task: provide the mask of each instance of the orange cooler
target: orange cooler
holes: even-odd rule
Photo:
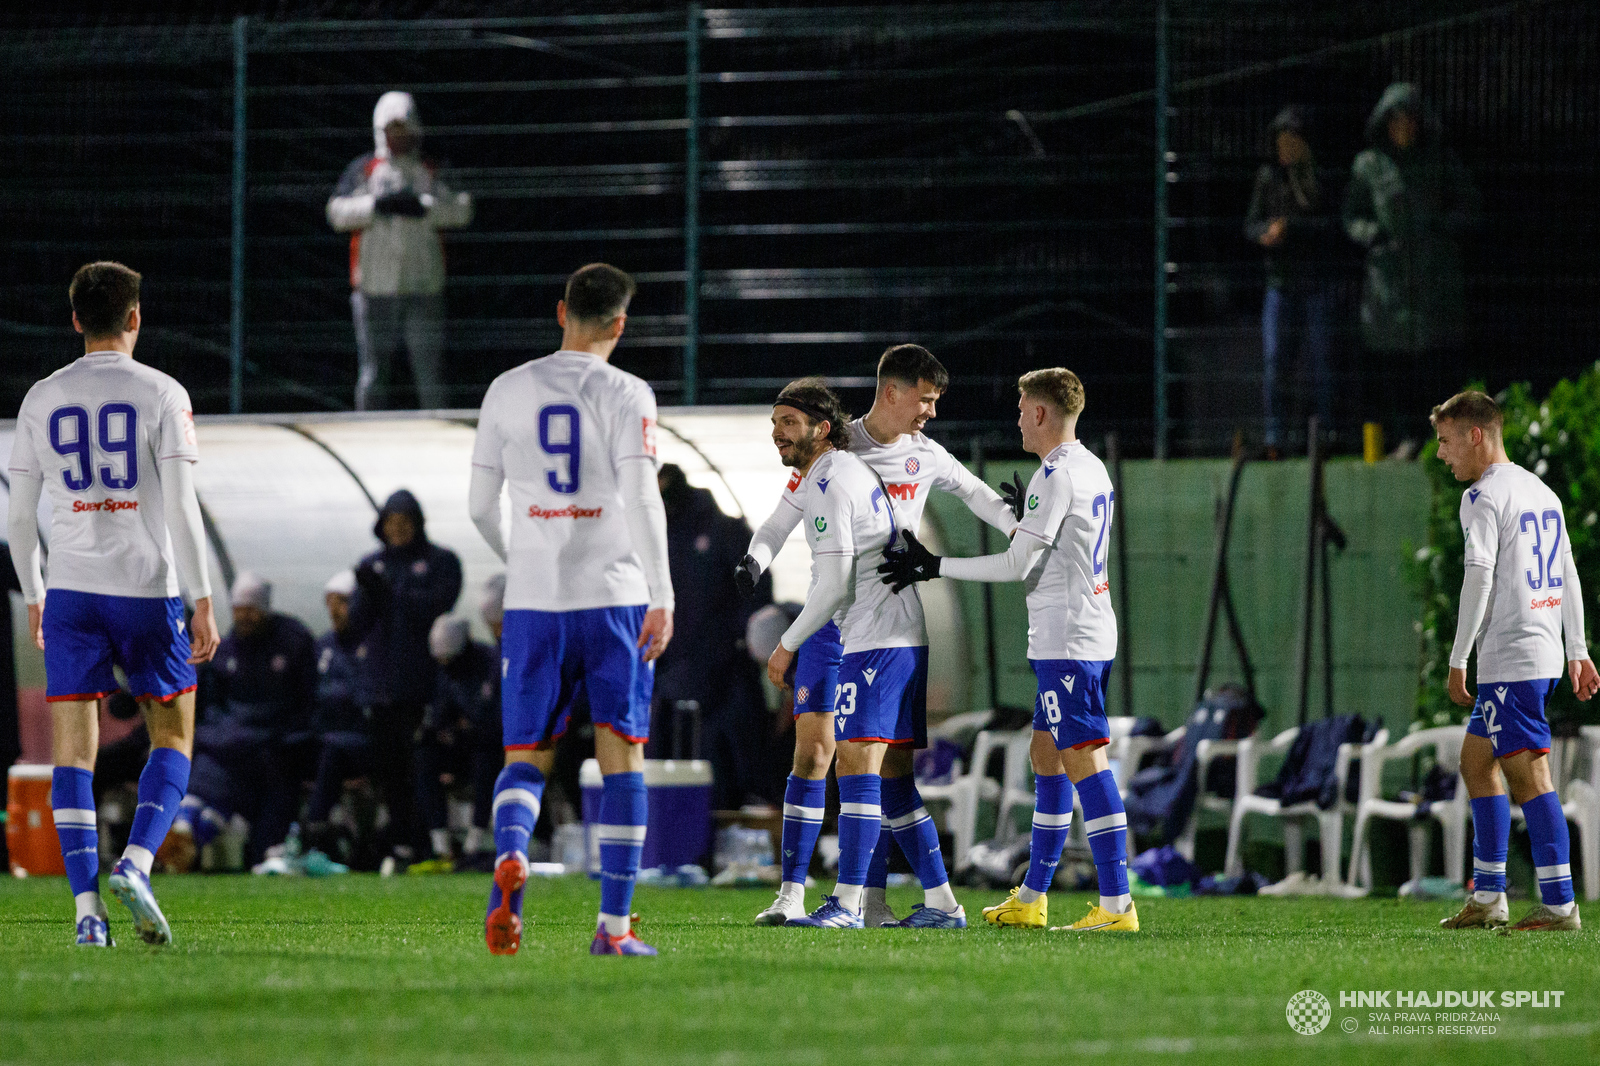
[[[8,769],[6,841],[12,873],[23,870],[28,875],[65,875],[65,870],[53,817],[50,799],[53,769],[51,765],[17,764]]]

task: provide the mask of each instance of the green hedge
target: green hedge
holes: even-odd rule
[[[1595,634],[1597,596],[1600,592],[1600,427],[1600,366],[1598,362],[1575,380],[1561,381],[1542,402],[1535,400],[1527,384],[1515,384],[1497,397],[1505,416],[1505,443],[1510,460],[1537,473],[1562,501],[1575,563],[1585,591],[1586,634]],[[1449,652],[1454,639],[1463,571],[1463,536],[1459,519],[1460,498],[1465,488],[1437,458],[1436,440],[1425,447],[1421,459],[1433,490],[1426,547],[1415,551],[1408,570],[1422,599],[1420,680],[1416,712],[1420,727],[1464,722],[1470,709],[1457,707],[1446,696]],[[1549,705],[1550,719],[1558,734],[1579,724],[1600,721],[1600,700],[1580,705],[1564,680]]]

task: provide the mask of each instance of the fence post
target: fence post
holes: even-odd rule
[[[1156,48],[1156,162],[1155,249],[1154,373],[1154,454],[1157,459],[1167,459],[1169,442],[1167,327],[1168,323],[1167,272],[1169,227],[1168,209],[1170,72],[1168,51],[1169,23],[1168,0],[1158,0]]]
[[[700,280],[699,219],[700,175],[700,45],[702,10],[700,3],[689,3],[686,42],[686,113],[687,117],[684,232],[685,238],[685,333],[682,370],[683,382],[681,397],[684,404],[693,405],[698,402],[698,348],[699,336],[698,301]]]
[[[233,32],[234,59],[232,189],[230,304],[230,333],[229,346],[230,368],[229,409],[231,413],[241,413],[243,400],[244,339],[245,213],[247,102],[247,51],[248,17],[239,15],[234,21]]]

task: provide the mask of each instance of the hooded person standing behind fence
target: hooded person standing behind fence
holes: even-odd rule
[[[388,407],[391,365],[402,339],[408,354],[420,407],[432,410],[448,406],[441,373],[445,312],[444,296],[445,262],[439,230],[465,227],[472,220],[473,204],[469,194],[451,190],[418,151],[423,132],[413,98],[406,92],[389,92],[380,97],[373,114],[374,151],[353,161],[345,170],[325,211],[334,230],[351,233],[350,266],[353,314],[359,366],[354,403],[357,411]]]
[[[1370,418],[1379,414],[1390,432],[1419,437],[1427,429],[1418,422],[1401,430],[1401,412],[1428,409],[1427,397],[1454,392],[1471,370],[1460,365],[1467,338],[1465,284],[1461,243],[1478,220],[1481,198],[1460,158],[1444,143],[1440,123],[1412,83],[1390,84],[1368,119],[1366,133],[1370,146],[1355,158],[1342,215],[1347,236],[1367,251],[1360,311],[1361,336],[1368,355],[1366,390]]]

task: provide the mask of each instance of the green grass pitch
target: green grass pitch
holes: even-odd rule
[[[1435,923],[1451,906],[1392,900],[1206,899],[1143,901],[1141,934],[1085,936],[987,928],[977,912],[1000,894],[962,891],[974,927],[964,932],[832,932],[749,927],[749,919],[772,898],[768,890],[639,889],[640,932],[663,952],[657,960],[588,957],[598,890],[582,877],[532,881],[525,910],[532,920],[518,957],[490,957],[480,935],[487,876],[380,879],[368,875],[318,881],[231,877],[156,877],[155,886],[174,929],[175,946],[151,950],[134,939],[124,910],[111,900],[114,951],[72,947],[71,905],[61,878],[0,882],[0,1063],[340,1063],[739,1064],[1155,1062],[1585,1063],[1600,1050],[1600,954],[1596,932],[1516,936],[1441,932]],[[1398,1034],[1364,1010],[1339,1007],[1339,990],[1465,990],[1564,991],[1560,1008],[1500,1007],[1495,1035]],[[1316,989],[1333,1001],[1332,1024],[1315,1036],[1297,1035],[1286,1022],[1286,1001],[1302,989]],[[1060,923],[1082,915],[1087,897],[1055,894],[1051,918]],[[902,914],[921,894],[896,888],[890,900]]]

